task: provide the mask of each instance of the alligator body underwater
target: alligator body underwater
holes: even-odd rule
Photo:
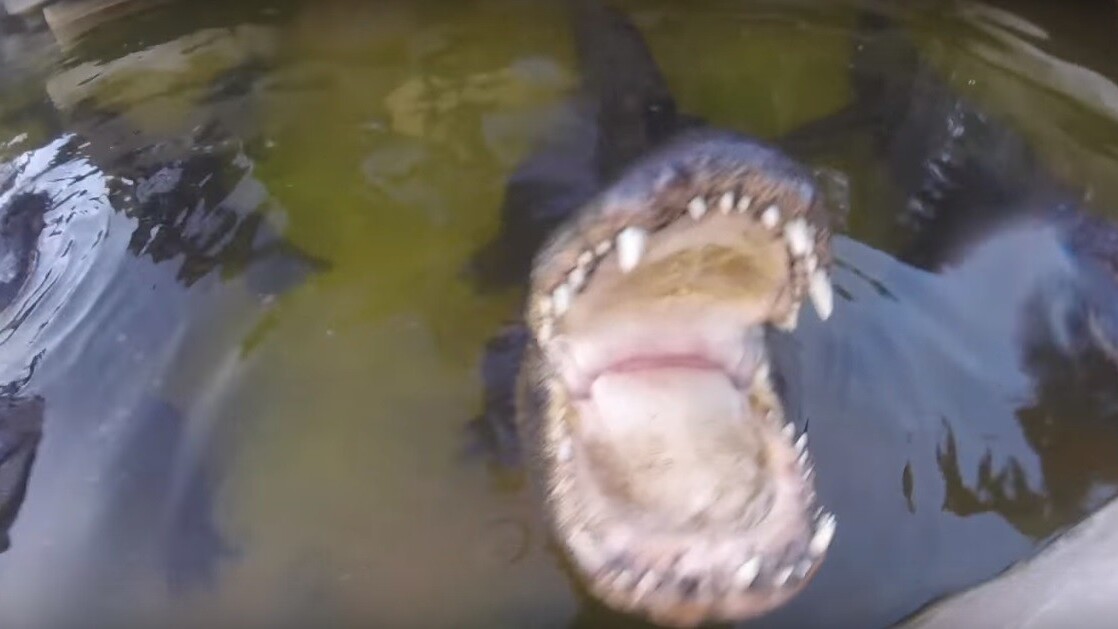
[[[1018,178],[1047,183],[1018,138],[956,97],[922,65],[912,82],[861,83],[858,102],[901,191],[935,221],[957,221],[952,231],[921,224],[912,237],[911,260],[898,259],[832,232],[825,193],[805,164],[836,124],[845,129],[852,118],[839,116],[772,144],[680,114],[646,45],[626,18],[593,2],[573,2],[572,10],[585,91],[572,105],[580,120],[512,175],[502,232],[476,259],[481,278],[516,282],[529,266],[525,326],[512,326],[491,343],[484,370],[487,408],[481,424],[505,443],[514,432],[555,539],[580,583],[610,607],[672,626],[751,619],[758,626],[883,626],[897,621],[938,596],[987,579],[1033,551],[1037,539],[1069,523],[1032,518],[1051,506],[1043,484],[1056,470],[1037,445],[1035,429],[1020,418],[1023,409],[1041,407],[1049,373],[1029,357],[1052,350],[1067,365],[1099,353],[1112,371],[1115,301],[1113,227],[1080,213],[1060,185],[1014,188]],[[896,54],[895,33],[870,19],[855,72]],[[942,104],[965,114],[963,137],[940,143],[941,111],[918,103]],[[985,159],[1002,148],[1020,160]],[[1076,493],[1075,505],[1090,510],[1090,501]],[[963,141],[976,135],[999,144]]]

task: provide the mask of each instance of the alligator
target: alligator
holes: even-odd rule
[[[825,214],[808,174],[770,148],[737,135],[687,134],[639,163],[550,242],[533,273],[527,319],[534,338],[525,355],[519,393],[520,426],[538,477],[544,480],[556,531],[598,595],[618,608],[645,608],[651,617],[687,623],[704,618],[730,619],[760,613],[784,602],[816,571],[835,532],[834,517],[817,509],[805,437],[788,421],[773,382],[765,345],[766,326],[794,329],[805,295],[825,319],[833,308]]]
[[[483,289],[527,282],[523,322],[508,326],[488,346],[483,369],[487,405],[475,428],[516,450],[505,459],[525,462],[554,541],[580,584],[608,607],[674,626],[749,619],[766,626],[882,625],[893,622],[950,588],[992,576],[1033,548],[1011,533],[1037,538],[1015,514],[1034,494],[1022,463],[1037,458],[1007,398],[1030,395],[1043,374],[1025,364],[1029,347],[1055,348],[1071,362],[1097,352],[1115,362],[1114,226],[1080,211],[1068,188],[1047,175],[1017,135],[950,91],[888,20],[869,14],[857,33],[853,108],[770,142],[680,113],[646,44],[625,15],[594,2],[574,0],[570,6],[584,90],[574,104],[584,125],[561,134],[510,177],[501,230],[472,262]],[[806,163],[852,128],[868,126],[879,140],[878,151],[905,197],[914,243],[898,260],[836,234],[827,191]],[[994,474],[990,448],[979,463],[981,487],[968,488],[962,470],[968,448],[987,447],[983,431],[998,434],[1004,474]],[[1036,251],[1028,270],[998,289],[975,288],[1019,265],[1022,245]],[[971,305],[980,295],[998,303],[976,313]],[[866,382],[892,378],[889,390],[873,390]],[[1000,485],[1007,474],[1018,493],[1008,496]],[[896,590],[905,579],[918,584],[916,593]],[[926,493],[944,505],[921,509]],[[946,337],[961,356],[943,356]],[[948,416],[974,412],[972,425]],[[994,513],[1002,520],[963,517]]]

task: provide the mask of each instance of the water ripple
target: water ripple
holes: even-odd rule
[[[28,369],[31,359],[58,344],[80,324],[84,315],[111,280],[113,272],[126,250],[129,219],[115,212],[108,198],[109,177],[75,151],[77,136],[65,135],[44,146],[18,156],[10,166],[14,172],[13,180],[0,197],[0,207],[6,208],[23,195],[45,195],[49,200],[42,219],[44,226],[32,250],[23,254],[31,257],[27,275],[11,303],[0,312],[0,382],[12,381]]]

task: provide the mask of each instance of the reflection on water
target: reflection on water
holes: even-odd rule
[[[486,339],[515,312],[519,288],[478,291],[467,263],[496,231],[507,178],[554,128],[576,128],[579,114],[566,99],[578,81],[565,21],[555,8],[514,0],[474,3],[244,2],[197,9],[197,3],[163,3],[55,48],[49,32],[20,32],[5,40],[0,131],[0,306],[0,419],[39,395],[44,431],[8,550],[0,555],[0,626],[66,627],[98,620],[255,620],[281,626],[358,618],[367,626],[594,626],[630,624],[587,601],[561,570],[521,484],[496,482],[483,460],[463,456],[464,424],[482,405],[476,364]],[[1058,346],[1004,333],[1039,286],[1065,279],[1070,257],[1052,232],[1041,227],[1002,234],[957,266],[931,272],[897,262],[914,250],[885,173],[870,160],[872,137],[860,137],[820,159],[850,183],[851,206],[836,283],[844,296],[832,327],[806,323],[791,346],[804,416],[811,421],[822,494],[843,522],[833,558],[801,599],[765,622],[888,624],[933,597],[988,577],[1115,493],[1118,434],[1111,365],[1098,357],[1072,363]],[[1114,56],[1094,52],[1106,38],[1076,37],[1094,21],[1073,12],[969,6],[950,13],[909,16],[931,61],[961,91],[1005,116],[1034,147],[1043,169],[1086,191],[1099,212],[1118,204],[1108,173],[1115,169]],[[852,95],[847,73],[855,4],[627,3],[682,106],[720,124],[770,137],[840,109]],[[8,480],[8,436],[0,430],[0,491]],[[1029,312],[1056,319],[1066,304],[1052,298]]]

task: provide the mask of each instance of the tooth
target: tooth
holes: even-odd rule
[[[729,214],[735,204],[734,194],[731,192],[726,192],[720,197],[719,204],[720,213]]]
[[[770,366],[768,362],[763,362],[756,368],[754,379],[760,382],[768,383],[771,370]]]
[[[821,320],[826,321],[831,315],[833,311],[833,287],[827,274],[824,270],[818,269],[810,275],[808,291],[812,302]]]
[[[785,318],[775,321],[774,323],[776,327],[786,332],[794,331],[797,327],[800,308],[798,303],[794,303],[791,309]]]
[[[595,248],[594,253],[598,256],[603,256],[607,254],[612,248],[612,240],[604,240],[598,244]]]
[[[807,463],[808,455],[807,451],[800,451],[797,459],[797,463],[801,468]]]
[[[587,267],[592,261],[594,256],[593,252],[588,250],[581,252],[577,259],[577,265],[580,267]]]
[[[558,445],[556,455],[559,461],[566,462],[570,460],[573,453],[572,445],[569,438],[561,441]]]
[[[622,272],[627,273],[636,267],[642,257],[647,241],[647,232],[640,228],[634,227],[628,227],[619,234],[616,239],[619,265]]]
[[[802,454],[806,449],[807,442],[808,438],[806,432],[799,437],[795,443],[795,448],[798,454]]]
[[[572,290],[569,285],[563,284],[556,288],[552,294],[552,300],[554,311],[556,316],[563,316],[570,306],[572,295]]]
[[[775,205],[771,205],[761,214],[761,223],[767,228],[771,229],[776,227],[779,222],[781,213],[779,208]]]
[[[687,210],[691,217],[695,220],[701,219],[706,213],[708,209],[706,201],[701,197],[695,197],[688,203]]]
[[[806,254],[810,251],[811,247],[810,239],[806,222],[801,218],[793,221],[786,225],[784,233],[790,252],[795,256],[802,256]]]
[[[810,571],[812,567],[813,563],[807,560],[803,560],[796,566],[795,573],[797,577],[801,579],[805,578]]]
[[[786,440],[791,441],[792,437],[794,436],[795,428],[792,423],[787,423],[782,429],[782,435]]]
[[[832,541],[836,527],[836,523],[833,515],[828,514],[821,518],[815,533],[809,544],[808,549],[809,553],[815,556],[822,555],[826,550]]]
[[[638,600],[643,598],[656,584],[658,579],[655,571],[651,570],[647,570],[639,579],[635,587],[635,595]]]
[[[793,572],[793,567],[789,566],[778,571],[774,576],[774,584],[778,587],[784,586],[790,578]]]
[[[568,283],[574,291],[580,291],[583,287],[587,274],[585,269],[583,266],[579,266],[570,272],[568,279]]]
[[[761,565],[761,561],[760,557],[753,557],[742,564],[734,574],[734,582],[739,587],[750,587],[760,573]]]
[[[742,196],[738,201],[736,207],[737,211],[741,213],[748,211],[751,205],[752,201],[751,197],[747,196]]]
[[[604,564],[604,557],[597,546],[590,537],[590,535],[583,530],[572,533],[569,539],[569,545],[573,553],[588,570],[595,571]]]

